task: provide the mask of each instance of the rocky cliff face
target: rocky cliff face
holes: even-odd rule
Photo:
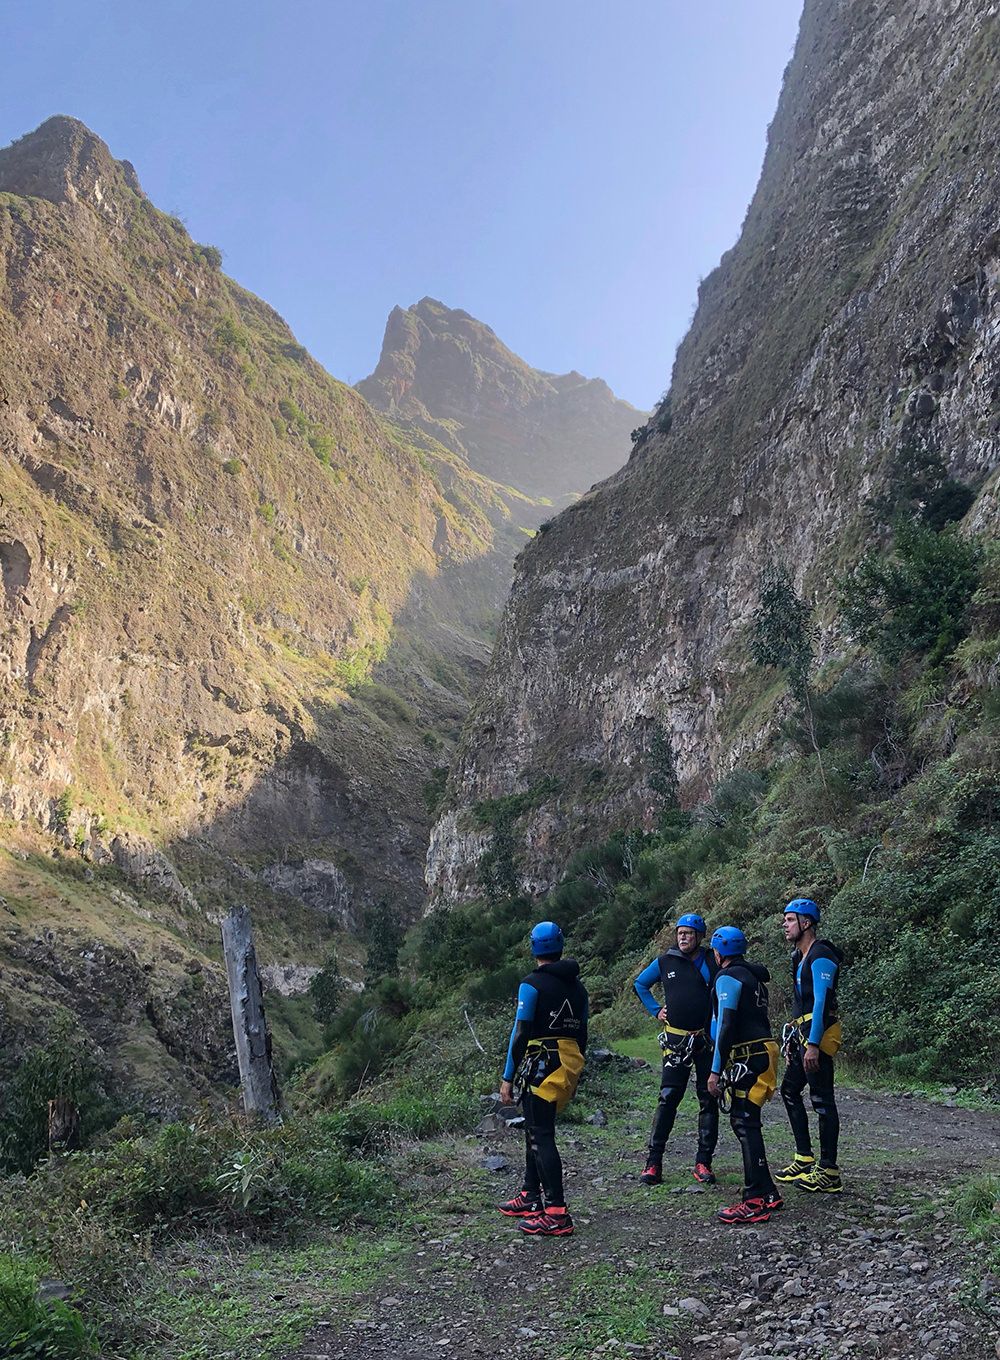
[[[454,310],[428,297],[409,309],[395,308],[388,318],[380,361],[374,373],[357,386],[374,408],[425,432],[463,457],[473,468],[532,497],[564,502],[621,466],[630,446],[630,433],[646,416],[618,398],[601,379],[586,379],[576,372],[557,376],[535,370],[505,347],[490,328],[461,310]]]
[[[676,359],[669,400],[651,420],[627,467],[560,515],[522,554],[493,662],[452,773],[448,805],[432,836],[427,881],[440,898],[460,898],[477,892],[477,862],[490,838],[468,808],[477,801],[523,792],[521,876],[529,892],[551,884],[568,849],[617,825],[650,817],[649,765],[657,729],[669,735],[686,798],[696,800],[721,770],[759,743],[771,717],[759,679],[746,664],[745,635],[760,569],[780,558],[830,621],[831,581],[880,530],[892,485],[911,460],[931,454],[979,492],[966,524],[994,535],[1000,526],[996,467],[1000,458],[1000,182],[994,168],[1000,117],[1000,17],[991,0],[809,0],[772,128],[762,175],[739,241],[700,289],[697,315]],[[838,646],[830,625],[823,646]]]

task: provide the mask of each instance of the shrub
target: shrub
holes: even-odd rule
[[[48,1149],[48,1101],[58,1098],[67,1099],[80,1110],[80,1136],[84,1141],[114,1122],[118,1110],[105,1093],[104,1076],[90,1049],[88,1036],[79,1034],[68,1019],[56,1024],[44,1044],[31,1050],[21,1058],[3,1090],[0,1120],[0,1171],[29,1172]]]
[[[232,457],[223,461],[222,468],[228,475],[238,475],[244,470],[244,464],[240,458]]]
[[[332,452],[335,446],[335,441],[332,435],[322,429],[318,429],[308,436],[308,443],[318,461],[325,466],[330,466]]]
[[[888,556],[872,550],[863,556],[853,574],[841,581],[841,596],[844,618],[854,638],[868,646],[889,664],[897,664],[904,656],[927,654],[931,665],[946,659],[967,632],[966,614],[978,586],[982,551],[978,542],[960,537],[952,528],[938,532],[905,518],[896,522],[893,550]]]
[[[71,790],[66,787],[56,800],[53,818],[53,826],[55,831],[62,834],[67,834],[69,821],[73,811],[73,803]]]
[[[382,899],[366,913],[367,962],[365,976],[368,987],[377,983],[382,979],[398,973],[398,957],[403,934],[398,921],[386,900]]]
[[[304,413],[292,399],[282,399],[279,403],[279,413],[284,418],[286,425],[291,427],[304,437],[309,433],[309,422]]]
[[[8,1253],[0,1253],[0,1354],[12,1360],[72,1360],[97,1354],[93,1337],[77,1309],[60,1299],[40,1300],[38,1296],[38,1266]]]
[[[309,989],[315,1017],[322,1025],[329,1025],[333,1019],[344,996],[344,983],[339,971],[339,965],[336,952],[332,949],[327,955],[321,969],[311,980]]]
[[[221,269],[223,255],[220,249],[213,245],[194,245],[194,256],[208,267],[215,270]]]
[[[250,348],[250,339],[249,334],[237,321],[234,316],[226,316],[217,326],[215,332],[215,340],[220,347],[226,350],[248,352]]]
[[[425,807],[430,815],[435,815],[441,806],[445,795],[448,773],[448,767],[444,765],[439,765],[434,767],[430,775],[425,781],[422,788],[422,797]],[[432,745],[425,739],[432,734],[424,733],[424,740],[426,745]]]

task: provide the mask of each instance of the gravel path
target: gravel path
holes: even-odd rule
[[[665,1360],[736,1360],[954,1357],[997,1360],[999,1311],[991,1277],[980,1290],[973,1256],[947,1205],[959,1175],[997,1167],[1000,1117],[902,1097],[848,1091],[842,1095],[844,1195],[813,1198],[791,1188],[783,1211],[761,1226],[729,1230],[715,1223],[715,1209],[736,1197],[740,1181],[736,1143],[724,1118],[717,1163],[722,1185],[704,1189],[690,1180],[694,1105],[686,1100],[668,1154],[664,1186],[648,1189],[637,1184],[656,1081],[649,1071],[620,1076],[605,1105],[608,1125],[563,1124],[560,1138],[577,1233],[569,1239],[528,1240],[490,1209],[493,1202],[517,1187],[522,1137],[508,1128],[425,1150],[412,1173],[424,1212],[405,1226],[406,1247],[387,1261],[376,1285],[346,1298],[290,1360],[425,1360],[430,1356],[597,1357],[633,1355]],[[778,1166],[791,1151],[781,1106],[775,1101],[765,1115],[769,1156]],[[486,1155],[510,1158],[508,1174],[482,1170]]]

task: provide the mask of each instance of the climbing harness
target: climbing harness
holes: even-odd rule
[[[791,1062],[794,1057],[796,1048],[801,1044],[801,1036],[796,1022],[792,1021],[784,1024],[781,1035],[781,1049],[782,1055],[786,1062]]]
[[[533,1086],[540,1085],[550,1070],[558,1064],[558,1051],[554,1054],[547,1048],[545,1039],[529,1040],[526,1051],[515,1073],[512,1084],[514,1103],[520,1103],[526,1090]]]
[[[738,1061],[730,1064],[720,1075],[718,1103],[721,1111],[726,1114],[731,1110],[733,1095],[749,1074],[750,1070],[749,1065],[743,1061]]]
[[[658,1042],[663,1054],[663,1065],[669,1067],[676,1067],[690,1064],[696,1051],[697,1041],[703,1031],[692,1031],[680,1030],[666,1024],[658,1036]]]
[[[727,1113],[731,1108],[733,1095],[746,1096],[748,1091],[741,1089],[747,1077],[751,1075],[751,1068],[748,1060],[756,1056],[768,1054],[768,1044],[773,1044],[772,1040],[762,1038],[749,1041],[735,1045],[729,1054],[729,1063],[720,1076],[719,1106],[722,1111]]]

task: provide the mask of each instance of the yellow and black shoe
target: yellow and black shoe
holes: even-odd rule
[[[808,1176],[798,1180],[797,1184],[798,1188],[809,1192],[835,1194],[843,1191],[841,1174],[838,1167],[828,1167],[816,1166]]]
[[[797,1154],[791,1163],[774,1174],[774,1180],[781,1183],[802,1182],[813,1173],[816,1168],[816,1162],[814,1157],[805,1157]]]

